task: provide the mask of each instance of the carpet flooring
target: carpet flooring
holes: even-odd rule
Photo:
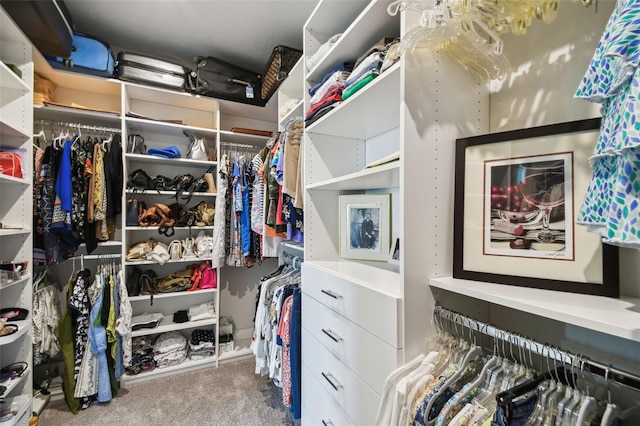
[[[229,425],[276,425],[297,426],[301,423],[293,418],[288,408],[282,404],[282,391],[267,377],[262,377],[254,373],[255,360],[249,359],[221,365],[217,368],[209,368],[133,384],[123,387],[116,398],[105,404],[95,404],[75,415],[69,410],[64,400],[51,401],[40,415],[39,426],[101,426],[178,425],[182,426]]]

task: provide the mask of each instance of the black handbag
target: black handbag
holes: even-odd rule
[[[142,169],[137,169],[129,174],[127,182],[127,187],[132,188],[138,190],[145,190],[150,189],[150,184],[152,180],[150,176]]]

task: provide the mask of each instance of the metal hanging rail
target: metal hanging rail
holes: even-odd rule
[[[509,331],[504,330],[490,324],[484,323],[436,304],[434,311],[434,321],[444,320],[469,329],[471,333],[480,333],[493,338],[495,342],[499,340],[518,347],[546,358],[551,358],[570,366],[577,365],[591,373],[635,389],[640,391],[640,376],[591,360],[580,354],[573,354],[549,345],[537,342],[531,339]]]
[[[91,130],[96,132],[115,133],[121,133],[121,129],[117,128],[101,126],[90,125],[78,123],[62,122],[43,120],[34,120],[34,125],[49,126],[53,126],[74,128],[87,130]]]

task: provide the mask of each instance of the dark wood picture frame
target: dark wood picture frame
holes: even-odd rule
[[[600,119],[595,118],[456,139],[454,213],[454,254],[453,277],[462,279],[612,297],[619,297],[619,272],[618,247],[602,243],[600,235],[588,232],[586,226],[576,224],[575,219],[592,175],[588,162],[599,133]],[[561,206],[554,211],[560,213],[560,230],[554,230],[561,240],[553,242],[555,252],[531,248],[531,241],[540,242],[544,231],[536,222],[526,223],[533,214],[516,218],[495,207],[494,191],[521,191],[516,201],[519,205],[526,189],[523,184],[498,187],[491,181],[502,172],[511,183],[517,182],[510,168],[524,168],[533,164],[547,165],[549,157],[563,163]],[[506,234],[502,232],[505,222],[509,225]],[[538,207],[528,203],[528,207],[539,212]],[[526,251],[516,244],[527,243]],[[525,232],[518,222],[530,227]],[[498,220],[503,226],[496,232]],[[512,200],[512,195],[499,195]],[[505,240],[494,239],[496,235]]]

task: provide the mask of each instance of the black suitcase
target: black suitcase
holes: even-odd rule
[[[246,69],[229,63],[214,57],[196,57],[197,67],[196,71],[191,74],[190,85],[190,89],[194,94],[203,95],[220,99],[254,105],[263,106],[267,103],[263,102],[261,96],[261,74]]]
[[[43,54],[68,58],[72,51],[73,32],[74,32],[71,16],[62,0],[38,0],[32,1],[0,0],[0,4],[17,24],[37,49]]]
[[[190,89],[193,93],[252,105],[265,106],[289,73],[302,54],[301,50],[279,45],[274,48],[263,74],[256,73],[229,63],[214,57],[197,57],[197,70],[191,74]]]
[[[122,51],[118,53],[117,59],[116,74],[119,79],[127,81],[145,84],[182,91],[186,90],[189,75],[192,71],[181,65],[164,60],[140,54]]]

